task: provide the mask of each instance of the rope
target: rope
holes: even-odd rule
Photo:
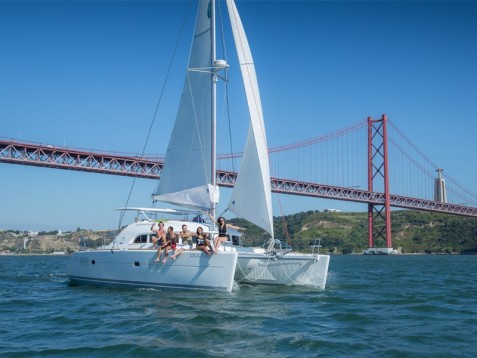
[[[171,72],[172,65],[174,62],[180,40],[185,27],[186,20],[192,3],[189,3],[184,17],[179,32],[175,46],[173,52],[161,90],[149,128],[144,144],[143,148],[141,152],[141,157],[143,157],[146,149],[147,144],[151,135],[154,124],[156,119],[160,104],[162,103],[162,99],[165,89],[167,83]],[[127,207],[132,194],[133,189],[136,181],[136,177],[134,177],[131,187],[126,200],[125,207]],[[117,232],[119,232],[125,214],[125,210],[121,211]]]
[[[259,280],[264,273],[267,268],[271,258],[271,257],[269,254],[266,266],[264,268],[260,274],[256,279],[252,279],[248,278],[248,276],[243,270],[239,262],[240,261],[237,261],[237,265],[244,276],[245,277],[237,282],[239,283],[246,279],[247,281],[254,282]]]

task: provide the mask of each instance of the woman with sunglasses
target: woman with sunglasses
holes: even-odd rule
[[[214,243],[214,253],[218,253],[221,244],[226,241],[228,240],[227,229],[227,224],[224,217],[220,216],[216,222],[218,226],[218,236],[215,238]],[[210,213],[209,215],[211,219],[211,220],[215,221],[215,219]]]

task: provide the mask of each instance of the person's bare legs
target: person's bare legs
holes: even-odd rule
[[[155,262],[159,262],[160,261],[160,257],[162,252],[162,247],[160,246],[158,250],[157,258],[156,258]]]
[[[176,247],[174,254],[170,256],[172,257],[171,258],[174,260],[176,260],[177,257],[181,255],[184,250],[183,248],[179,248],[178,250]]]
[[[214,253],[217,253],[219,250],[221,244],[226,241],[227,238],[225,237],[218,237],[215,239],[214,246]]]

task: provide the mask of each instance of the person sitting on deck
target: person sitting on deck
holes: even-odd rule
[[[164,264],[167,260],[168,256],[170,250],[174,250],[176,247],[177,239],[177,235],[174,233],[172,225],[168,227],[168,228],[161,246],[159,247],[156,262],[160,261],[160,257],[163,249],[164,249],[164,257],[162,261]]]
[[[165,236],[166,232],[164,228],[164,224],[161,220],[156,226],[156,223],[153,224],[150,229],[151,231],[155,232],[155,233],[154,237],[153,235],[151,239],[155,249],[159,243],[159,246],[165,238]]]
[[[218,227],[218,235],[215,239],[214,242],[214,253],[218,253],[220,247],[223,242],[230,240],[229,236],[227,232],[227,228],[237,229],[243,229],[239,227],[228,223],[226,223],[225,217],[219,217],[217,221],[215,219],[209,212],[208,214],[212,221],[217,222],[216,223]]]
[[[186,244],[190,243],[186,240],[189,238],[192,238],[193,234],[193,233],[189,231],[186,224],[183,224],[182,226],[182,230],[179,234],[179,236],[182,240],[183,245],[184,244]],[[192,241],[190,244],[192,248]]]
[[[188,243],[187,239],[193,236],[193,232],[192,234],[187,228],[187,225],[183,223],[182,227],[182,231],[178,235],[182,242],[183,245],[189,244]],[[174,254],[170,257],[174,260],[183,253],[184,249],[185,248],[178,248],[173,245]],[[189,246],[192,247],[192,241]]]
[[[207,254],[207,255],[211,255],[211,251],[212,249],[209,242],[208,237],[209,235],[204,233],[202,227],[198,227],[196,233],[196,249],[200,250]]]

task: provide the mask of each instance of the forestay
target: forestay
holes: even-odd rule
[[[228,207],[232,212],[264,229],[273,236],[273,224],[270,177],[268,150],[261,101],[254,63],[242,23],[233,0],[227,0],[227,4],[244,85],[250,114],[250,123],[245,150],[240,169]]]

